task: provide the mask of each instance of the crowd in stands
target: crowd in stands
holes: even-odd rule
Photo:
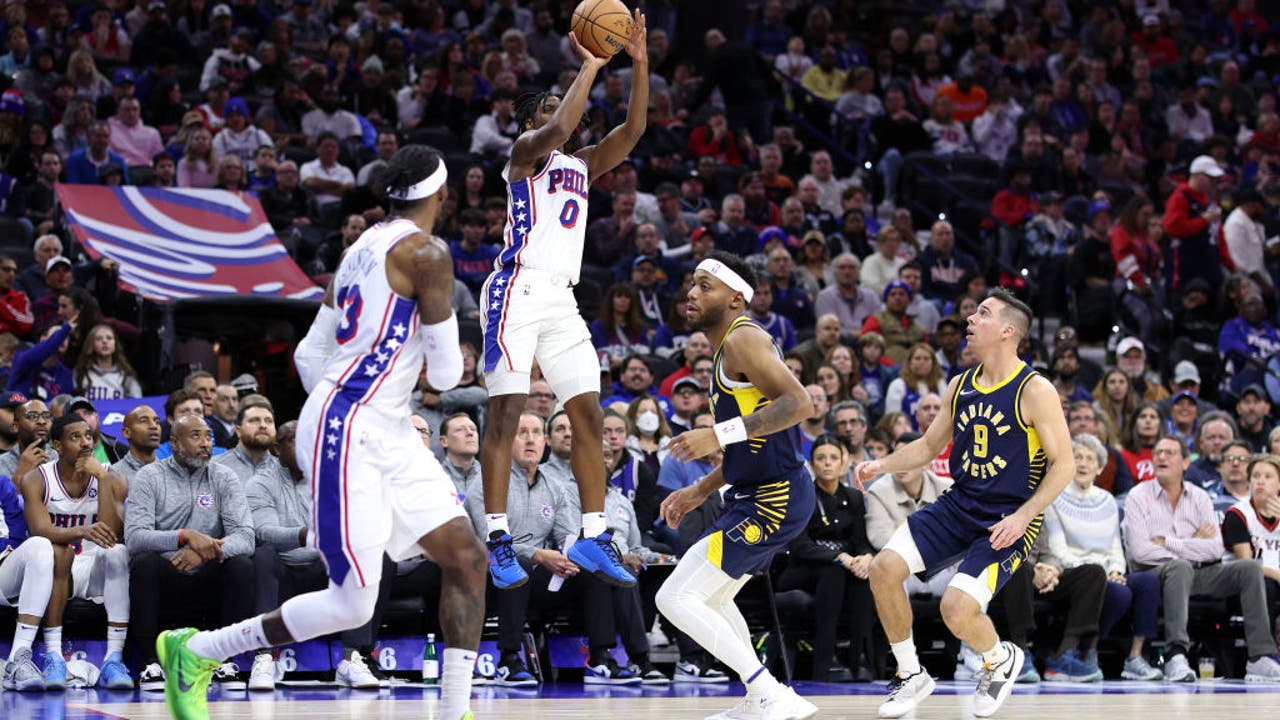
[[[1075,444],[1076,480],[1048,510],[1035,557],[998,598],[1012,641],[1034,650],[1021,677],[1089,682],[1103,676],[1194,681],[1188,658],[1216,652],[1189,598],[1229,598],[1220,616],[1242,615],[1247,659],[1235,673],[1280,680],[1275,619],[1280,610],[1280,361],[1279,357],[1280,11],[1256,0],[1008,0],[911,3],[777,0],[731,3],[740,19],[697,34],[677,29],[685,3],[646,0],[651,73],[647,128],[631,159],[591,182],[583,279],[576,289],[600,360],[611,528],[633,572],[677,557],[720,512],[717,495],[675,529],[657,519],[661,498],[708,473],[717,457],[683,463],[667,456],[667,441],[685,429],[705,426],[715,348],[684,319],[692,268],[714,248],[743,256],[759,276],[748,314],[771,334],[815,404],[801,429],[820,495],[811,527],[776,565],[778,592],[803,591],[817,611],[788,617],[812,643],[814,679],[886,677],[866,579],[869,561],[898,523],[951,486],[949,448],[926,469],[855,486],[850,469],[924,432],[942,411],[948,381],[975,364],[965,345],[967,318],[996,284],[1028,298],[1041,320],[1019,353],[1058,387]],[[578,65],[565,35],[575,2],[328,0],[4,2],[0,42],[0,214],[9,217],[0,263],[0,362],[9,398],[0,413],[0,470],[18,486],[44,461],[53,417],[79,413],[99,436],[94,452],[127,480],[130,497],[121,536],[132,558],[131,665],[143,684],[157,681],[151,637],[174,618],[155,613],[160,584],[170,584],[215,624],[249,616],[324,581],[317,554],[305,544],[310,514],[288,422],[267,384],[196,372],[179,389],[138,373],[137,300],[118,287],[119,262],[87,258],[64,227],[55,182],[252,191],[295,261],[322,284],[348,245],[385,216],[380,170],[403,143],[429,143],[446,153],[452,192],[436,233],[450,242],[456,271],[454,306],[464,321],[479,317],[478,291],[502,245],[507,205],[501,171],[519,129],[514,109],[522,91],[567,88]],[[526,618],[552,607],[583,609],[593,657],[622,638],[630,663],[610,676],[627,684],[671,679],[649,660],[659,570],[644,570],[638,590],[608,588],[587,578],[559,596],[535,576],[525,591],[490,594],[502,653],[495,682],[535,684],[520,647]],[[568,421],[546,383],[535,378],[515,444],[510,518],[521,562],[545,574],[567,571],[555,540],[577,532]],[[454,390],[419,387],[414,420],[479,518],[479,454],[487,399],[476,337],[464,345],[465,375]],[[590,145],[625,118],[631,67],[621,60],[602,72],[577,139]],[[167,394],[164,419],[141,405],[125,420],[122,442],[100,434],[94,401],[144,395]],[[431,624],[440,573],[426,560],[384,571],[384,593],[425,595]],[[165,508],[164,491],[207,483],[217,508],[194,527]],[[339,678],[358,687],[377,680],[364,662],[379,629],[373,625],[348,634]],[[727,682],[702,649],[667,627],[679,651],[676,681]],[[1130,639],[1114,669],[1098,659],[1099,644],[1113,635]],[[915,599],[940,597],[947,573],[911,583]],[[956,675],[973,674],[977,655],[960,647]],[[272,657],[260,655],[249,679],[266,677]],[[222,564],[205,555],[209,539],[222,540]]]

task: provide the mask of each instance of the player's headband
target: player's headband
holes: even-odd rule
[[[401,191],[388,191],[389,198],[404,201],[412,201],[422,199],[433,195],[446,183],[448,174],[446,164],[442,160],[438,165],[437,170],[421,181]]]
[[[736,272],[717,260],[709,259],[703,259],[696,268],[696,270],[705,272],[719,279],[733,290],[742,294],[749,304],[754,296],[754,289]]]

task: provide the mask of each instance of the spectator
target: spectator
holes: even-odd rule
[[[883,293],[884,309],[868,317],[861,329],[862,333],[874,332],[883,337],[885,344],[885,355],[897,365],[906,361],[910,347],[924,342],[927,333],[906,310],[912,299],[913,293],[908,284],[900,280],[893,280],[886,285]]]
[[[839,99],[846,84],[846,71],[837,67],[837,55],[835,49],[829,46],[821,49],[818,54],[818,63],[806,71],[801,79],[801,85],[810,93],[830,103],[834,103]]]
[[[628,405],[625,416],[633,432],[628,435],[625,447],[648,469],[650,473],[655,479],[668,454],[667,446],[673,435],[669,425],[659,406],[656,396],[648,395],[634,398]],[[632,501],[636,500],[637,487],[624,487],[624,494]]]
[[[137,375],[121,348],[115,329],[110,324],[99,324],[91,328],[81,349],[75,366],[74,377],[76,393],[93,400],[142,397],[142,392]]]
[[[92,102],[103,96],[110,96],[112,91],[112,83],[97,70],[92,52],[84,48],[80,48],[71,53],[67,61],[66,69],[66,75],[73,85],[75,96],[84,98]]]
[[[931,229],[929,245],[918,257],[923,277],[923,295],[937,304],[952,301],[961,293],[960,282],[963,276],[978,273],[978,266],[973,257],[962,251],[955,249],[954,231],[951,224],[943,219],[934,223]]]
[[[177,165],[177,185],[186,188],[212,188],[216,181],[216,159],[213,151],[212,136],[206,128],[197,128],[190,133],[182,156]]]
[[[512,145],[524,128],[520,127],[515,116],[514,98],[510,92],[498,89],[491,97],[491,113],[478,119],[472,134],[471,153],[504,158],[509,156]]]
[[[26,294],[13,287],[18,269],[16,261],[10,255],[0,255],[0,332],[13,334],[18,337],[25,337],[32,331],[34,320],[30,302]]]
[[[339,148],[339,137],[332,132],[325,131],[316,140],[316,159],[303,164],[300,169],[301,184],[312,192],[317,205],[321,210],[342,200],[341,195],[355,186],[355,177],[351,170],[338,162]]]
[[[237,156],[244,166],[252,167],[254,156],[260,147],[273,144],[270,135],[252,124],[247,104],[243,98],[235,97],[228,100],[223,110],[225,125],[213,140],[213,154],[220,164],[227,156]]]
[[[638,397],[649,395],[656,396],[664,417],[670,415],[670,405],[666,399],[657,395],[657,390],[653,383],[652,372],[644,358],[638,354],[632,354],[624,359],[620,365],[619,375],[620,379],[614,384],[610,395],[601,401],[602,407],[609,408],[616,403],[626,405]]]
[[[1221,284],[1220,253],[1216,234],[1221,212],[1213,197],[1218,179],[1225,173],[1211,156],[1201,155],[1192,161],[1187,182],[1178,185],[1169,198],[1164,212],[1164,231],[1172,240],[1166,247],[1165,265],[1171,269],[1166,276],[1166,286],[1171,291],[1178,291],[1191,280],[1200,276],[1214,286]]]
[[[973,139],[978,151],[999,163],[1003,163],[1011,148],[1016,144],[1018,136],[1017,120],[1018,114],[1010,107],[1008,94],[998,88],[991,96],[990,103],[986,105],[985,110],[973,120]]]
[[[338,86],[327,84],[322,89],[316,107],[301,117],[301,132],[319,152],[319,144],[324,136],[330,136],[336,139],[359,138],[362,134],[362,128],[356,115],[339,106],[340,95]]]
[[[1254,458],[1252,448],[1243,440],[1233,440],[1224,446],[1217,469],[1220,480],[1217,484],[1209,488],[1205,488],[1213,500],[1215,511],[1220,518],[1237,503],[1250,500],[1250,477],[1249,468]],[[1231,543],[1225,543],[1230,549]]]
[[[1122,434],[1123,455],[1136,485],[1155,478],[1152,452],[1157,440],[1164,436],[1166,419],[1154,402],[1144,401],[1137,408],[1124,427]]]
[[[635,241],[636,223],[634,218],[636,196],[634,192],[623,190],[615,193],[612,199],[612,216],[594,219],[590,223],[587,230],[584,262],[603,268],[613,267],[634,247]]]
[[[232,470],[241,490],[247,493],[250,482],[256,474],[276,474],[282,463],[271,452],[278,440],[273,410],[270,405],[259,402],[242,404],[238,410],[235,425],[235,433],[238,439],[237,444],[227,452],[223,453],[211,462]]]
[[[238,155],[228,155],[218,162],[218,169],[215,183],[213,187],[217,189],[232,191],[240,191],[246,189],[247,181],[244,164]]]
[[[69,183],[98,185],[99,181],[100,171],[103,166],[114,166],[120,168],[122,172],[126,170],[126,161],[122,156],[111,150],[112,136],[112,126],[106,121],[95,121],[90,127],[88,135],[89,143],[85,148],[72,152],[66,162],[66,178]]]
[[[1157,570],[1164,592],[1165,633],[1169,646],[1164,669],[1165,681],[1194,682],[1196,677],[1185,657],[1191,643],[1187,631],[1187,603],[1192,594],[1207,594],[1215,597],[1238,596],[1244,616],[1247,651],[1246,679],[1261,681],[1280,681],[1280,664],[1271,657],[1277,650],[1265,604],[1264,578],[1259,564],[1251,562],[1222,562],[1223,540],[1208,493],[1182,480],[1189,461],[1189,450],[1174,438],[1158,439],[1153,456],[1156,482],[1140,484],[1129,494],[1122,523],[1127,557],[1132,570]]]
[[[360,167],[356,175],[356,185],[361,186],[368,185],[374,181],[379,171],[386,167],[391,158],[399,148],[398,140],[395,131],[381,131],[377,133],[374,147],[377,157],[373,160]]]
[[[769,251],[767,269],[772,281],[773,303],[770,310],[788,318],[797,329],[807,329],[813,326],[814,317],[813,300],[806,288],[800,285],[794,271],[794,262],[789,251],[783,247],[778,246]]]
[[[1174,65],[1178,62],[1179,56],[1178,46],[1172,38],[1162,34],[1159,16],[1154,13],[1148,13],[1142,17],[1142,29],[1140,33],[1134,33],[1131,38],[1131,43],[1135,46],[1141,48],[1155,70]]]
[[[1268,205],[1261,193],[1253,189],[1244,189],[1236,193],[1234,198],[1236,206],[1226,218],[1222,231],[1230,267],[1255,279],[1268,279],[1264,254],[1266,231],[1261,221],[1268,212]]]
[[[229,85],[225,78],[217,77],[212,80],[205,93],[206,102],[196,107],[193,111],[201,116],[205,127],[211,134],[217,134],[225,125],[224,109],[230,97]]]
[[[1147,358],[1143,341],[1131,336],[1123,339],[1116,346],[1116,365],[1127,377],[1134,393],[1140,400],[1159,401],[1171,395],[1159,382],[1158,377],[1147,370]]]
[[[877,235],[874,254],[865,258],[859,275],[861,284],[873,292],[881,295],[888,283],[896,279],[905,259],[898,254],[901,246],[901,232],[897,227],[890,225],[881,228]]]
[[[652,221],[659,233],[660,239],[668,250],[689,246],[692,232],[701,227],[697,214],[683,210],[680,205],[681,192],[678,186],[670,182],[665,182],[658,185],[654,191],[658,207],[658,215]]]
[[[274,230],[279,234],[284,235],[292,232],[294,228],[304,228],[311,225],[310,217],[314,214],[313,198],[310,191],[299,185],[299,175],[297,165],[292,161],[286,160],[277,165],[275,185],[260,192],[260,197],[264,211]]]
[[[208,91],[217,77],[227,81],[229,93],[236,96],[246,94],[252,90],[252,77],[262,66],[258,59],[248,53],[253,34],[250,29],[241,28],[231,34],[226,47],[215,49],[204,63],[199,86],[200,91]]]
[[[214,433],[215,445],[228,449],[234,447],[238,441],[236,434],[236,422],[240,407],[240,398],[236,389],[232,384],[222,383],[215,386],[212,412],[205,417]]]
[[[39,466],[49,462],[56,462],[59,457],[56,449],[48,445],[52,416],[46,404],[37,398],[29,400],[22,392],[10,392],[3,397],[4,405],[12,410],[16,435],[13,446],[0,456],[0,474],[10,478],[21,478]]]
[[[933,152],[938,155],[952,155],[957,153],[974,152],[974,148],[964,125],[953,117],[953,104],[949,97],[937,95],[930,104],[930,118],[923,123],[923,129],[931,138]]]
[[[1107,372],[1094,388],[1092,393],[1096,400],[1099,411],[1103,413],[1109,425],[1122,429],[1127,428],[1139,402],[1138,397],[1133,391],[1128,375],[1122,370],[1114,368]]]
[[[635,288],[631,284],[617,283],[606,289],[597,318],[590,325],[593,344],[603,363],[608,362],[608,367],[615,368],[621,367],[628,358],[638,353],[647,353],[649,343],[648,332],[640,310]]]
[[[1103,445],[1095,436],[1085,433],[1072,438],[1076,471],[1074,480],[1046,511],[1044,521],[1047,550],[1043,558],[1058,570],[1056,585],[1063,590],[1084,585],[1073,580],[1073,576],[1095,575],[1101,571],[1104,582],[1090,595],[1080,597],[1070,613],[1084,623],[1065,632],[1056,658],[1047,664],[1046,677],[1065,674],[1070,681],[1075,663],[1082,663],[1089,677],[1097,677],[1097,640],[1108,636],[1112,627],[1132,609],[1133,636],[1122,673],[1122,678],[1136,680],[1160,679],[1160,671],[1152,668],[1143,655],[1145,641],[1155,635],[1160,600],[1158,576],[1150,572],[1127,573],[1117,503],[1111,494],[1097,487],[1095,481],[1108,454]],[[1087,636],[1089,648],[1081,654],[1075,642]]]
[[[806,531],[791,542],[789,564],[779,580],[779,590],[802,589],[814,594],[814,661],[812,676],[815,681],[846,681],[852,679],[851,667],[863,667],[864,676],[869,673],[861,663],[871,637],[870,621],[872,604],[867,577],[873,550],[867,538],[865,505],[862,492],[848,487],[842,482],[847,475],[850,457],[844,445],[833,436],[823,435],[814,442],[811,454],[815,482],[819,491],[817,504]],[[834,660],[841,617],[848,618],[849,666],[843,666]]]
[[[1196,97],[1196,87],[1189,82],[1184,82],[1178,88],[1176,104],[1169,106],[1165,113],[1165,118],[1169,133],[1175,140],[1187,147],[1194,147],[1206,140],[1215,133],[1209,111],[1198,103]]]
[[[1080,401],[1092,401],[1092,396],[1083,384],[1078,381],[1080,362],[1078,351],[1071,347],[1061,346],[1054,349],[1051,363],[1052,381],[1060,396],[1065,404]]]
[[[834,282],[821,290],[817,295],[814,306],[814,313],[819,316],[833,314],[840,320],[841,327],[852,331],[861,328],[867,317],[880,309],[881,301],[877,300],[875,292],[868,288],[860,286],[861,263],[855,255],[846,252],[836,257],[833,263],[835,272]]]
[[[131,555],[130,584],[132,628],[139,640],[144,669],[138,677],[141,684],[162,676],[152,648],[159,629],[177,606],[171,601],[177,593],[187,611],[197,608],[219,617],[215,622],[232,622],[247,619],[253,613],[253,593],[245,591],[254,586],[251,556],[254,549],[254,526],[245,496],[232,470],[211,463],[212,435],[201,417],[182,417],[173,424],[173,457],[151,463],[139,471],[131,484],[124,536]],[[236,671],[224,664],[220,670],[223,677]],[[196,503],[196,496],[209,498]]]
[[[501,250],[496,246],[483,243],[486,226],[486,219],[483,211],[473,208],[467,208],[460,213],[459,222],[462,233],[461,239],[451,243],[450,249],[454,264],[454,273],[456,278],[464,283],[472,293],[481,293],[481,287],[492,272],[494,260]]]
[[[377,55],[365,59],[361,65],[360,78],[356,87],[349,97],[349,106],[354,113],[367,119],[376,126],[387,127],[395,127],[398,123],[398,110],[394,93],[385,86],[385,68],[383,62]]]
[[[1273,425],[1269,396],[1261,386],[1255,384],[1244,387],[1235,406],[1236,415],[1239,420],[1239,437],[1250,445],[1254,453],[1268,452],[1268,433]]]
[[[1220,332],[1217,350],[1233,389],[1262,380],[1261,373],[1253,366],[1260,361],[1264,362],[1280,349],[1280,331],[1268,320],[1266,307],[1259,292],[1251,285],[1240,301],[1239,313],[1225,322]]]
[[[946,392],[947,382],[932,348],[923,343],[915,343],[905,354],[901,369],[897,377],[888,385],[885,395],[884,410],[901,412],[913,418],[916,414],[917,406],[923,397],[931,393],[942,395]],[[919,428],[919,432],[924,432],[924,428]]]
[[[862,66],[854,68],[847,74],[844,89],[835,102],[835,112],[847,119],[860,124],[869,123],[874,119],[884,114],[885,109],[881,99],[874,93],[875,75],[873,68]],[[803,40],[797,36],[796,40],[803,48]]]
[[[1107,491],[1114,496],[1120,496],[1129,491],[1133,484],[1133,478],[1121,452],[1114,444],[1114,439],[1103,443],[1106,454],[1093,481],[1093,485]],[[1108,435],[1114,437],[1115,433],[1100,421],[1097,409],[1088,401],[1074,401],[1069,407],[1067,413],[1069,430],[1074,440],[1084,435],[1090,435],[1100,439]]]
[[[713,159],[716,165],[725,165],[735,167],[742,165],[742,160],[739,153],[737,136],[729,129],[728,122],[723,112],[713,109],[704,124],[695,127],[690,133],[688,149],[694,158],[709,157]]]
[[[152,163],[153,179],[151,183],[153,187],[164,188],[172,188],[177,187],[177,171],[176,164],[172,156],[167,152],[163,151],[153,156]]]
[[[988,108],[988,94],[985,88],[975,82],[974,76],[970,74],[961,74],[954,82],[943,85],[936,90],[937,94],[949,98],[953,103],[955,119],[962,123],[969,124],[985,114]],[[1016,122],[1016,116],[1009,119]],[[1004,160],[1002,155],[997,161]],[[1003,95],[999,102],[1004,101]],[[1012,136],[1016,138],[1016,131]]]
[[[719,89],[724,101],[729,129],[738,135],[745,128],[753,141],[762,141],[773,136],[769,120],[767,79],[770,75],[769,64],[764,59],[741,44],[727,41],[723,32],[713,27],[704,34],[704,45],[711,59],[710,68],[696,94],[689,101],[687,106],[692,109],[700,108],[714,90]],[[838,89],[843,83],[834,85]]]
[[[1280,600],[1280,555],[1277,551],[1277,542],[1280,538],[1280,529],[1276,523],[1280,518],[1280,460],[1273,454],[1253,458],[1248,465],[1249,495],[1234,504],[1226,513],[1222,527],[1223,540],[1229,554],[1234,555],[1237,561],[1256,560],[1262,566],[1268,611],[1274,613]]]

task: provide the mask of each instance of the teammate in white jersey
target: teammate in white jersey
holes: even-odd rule
[[[93,457],[98,436],[83,418],[70,413],[54,421],[49,435],[59,459],[42,464],[22,477],[22,492],[25,502],[24,512],[31,536],[47,538],[53,545],[55,563],[52,591],[45,614],[43,678],[48,689],[66,688],[67,671],[61,648],[62,620],[68,600],[74,597],[105,605],[107,617],[107,648],[98,682],[99,686],[114,689],[131,689],[134,685],[122,657],[129,621],[129,552],[120,540],[123,530],[123,509],[128,486],[123,477],[109,469]]]
[[[508,215],[505,227],[505,246],[481,292],[484,345],[483,367],[490,396],[481,465],[492,577],[496,588],[519,587],[529,578],[514,552],[506,514],[514,435],[526,403],[534,358],[570,418],[573,431],[571,464],[581,497],[583,538],[568,550],[568,559],[612,585],[633,586],[636,580],[622,564],[614,547],[604,516],[605,484],[598,359],[572,290],[582,266],[589,183],[612,169],[628,156],[645,131],[648,100],[648,67],[645,18],[637,9],[626,49],[634,66],[626,123],[612,130],[598,145],[577,149],[576,132],[598,70],[609,62],[584,49],[573,34],[568,35],[583,64],[563,99],[546,92],[522,98],[516,114],[523,133],[516,139],[503,174],[508,183]]]
[[[319,551],[327,566],[329,588],[293,597],[275,611],[209,633],[186,629],[164,632],[157,641],[170,711],[180,720],[205,720],[208,716],[205,693],[211,675],[222,659],[253,650],[290,643],[364,625],[374,613],[384,552],[397,561],[426,553],[443,571],[439,617],[446,644],[442,666],[441,720],[470,719],[470,684],[484,618],[484,548],[475,535],[454,485],[410,423],[410,397],[425,359],[430,383],[441,391],[456,386],[463,370],[456,318],[452,312],[453,264],[446,244],[429,234],[445,201],[447,171],[439,151],[416,144],[397,151],[384,173],[394,217],[365,231],[345,252],[319,315],[294,357],[309,395],[299,418],[295,443],[299,464],[313,487],[313,521],[305,542]]]

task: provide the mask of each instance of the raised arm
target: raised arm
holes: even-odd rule
[[[614,168],[630,154],[646,130],[649,89],[649,70],[647,50],[647,33],[644,16],[637,8],[634,12],[633,29],[626,48],[633,61],[632,83],[626,121],[608,133],[597,145],[582,149],[576,155],[587,161],[589,170],[589,181],[593,181]]]
[[[608,63],[609,59],[597,57],[581,45],[572,32],[568,37],[578,55],[583,60],[578,74],[549,120],[543,127],[521,133],[512,146],[508,179],[514,182],[532,175],[534,163],[565,144],[569,139],[584,115],[589,94],[599,69]]]
[[[942,408],[923,436],[898,449],[883,459],[859,463],[855,470],[855,480],[860,487],[870,480],[884,473],[910,472],[921,468],[932,462],[951,440],[953,431],[951,412],[952,400],[959,381],[958,377],[952,379],[947,388],[942,403]]]

